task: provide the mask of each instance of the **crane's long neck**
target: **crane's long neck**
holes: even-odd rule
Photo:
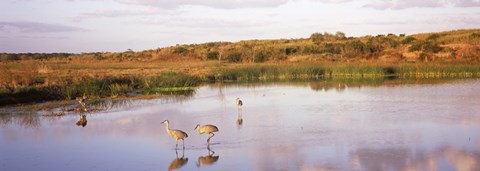
[[[198,133],[202,133],[200,131],[200,125],[198,123],[195,129]]]
[[[166,130],[169,134],[170,133],[169,122],[166,122]]]

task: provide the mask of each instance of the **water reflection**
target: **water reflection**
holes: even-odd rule
[[[236,124],[238,128],[241,128],[243,123],[243,118],[242,113],[239,112],[237,115],[237,117]]]
[[[450,146],[442,147],[430,152],[426,152],[421,150],[417,150],[406,148],[389,148],[383,149],[365,148],[361,148],[352,152],[350,156],[350,162],[352,167],[356,170],[408,170],[406,171],[415,170],[463,170],[467,171],[480,170],[480,153],[455,148]]]
[[[91,105],[90,110],[93,111],[99,111],[116,109],[121,108],[128,108],[132,106],[133,104],[133,100],[131,99],[124,98],[122,99],[101,99],[91,100],[90,107]]]
[[[243,101],[239,98],[237,97],[236,101],[237,109],[237,118],[236,122],[237,128],[241,128],[241,127],[243,123],[243,119],[242,114],[243,116],[243,111],[242,107],[243,105]]]
[[[87,115],[86,114],[82,114],[81,116],[80,114],[80,118],[76,123],[76,125],[79,126],[85,127],[87,124],[87,117],[86,119]]]
[[[67,104],[59,103],[60,107],[49,110],[39,110],[33,105],[28,105],[17,107],[10,107],[0,108],[0,125],[4,125],[13,124],[28,127],[37,127],[41,125],[40,118],[41,116],[47,120],[53,121],[58,120],[62,117],[80,113],[80,118],[77,123],[80,126],[86,126],[87,122],[85,113],[87,112],[91,114],[104,111],[120,110],[127,109],[144,105],[147,103],[152,103],[151,100],[126,98],[110,99],[88,99],[88,100],[81,98],[80,99],[72,100],[76,102]],[[193,97],[190,96],[176,95],[174,96],[166,96],[159,99],[155,99],[156,102],[160,102],[161,104],[178,103],[184,103]]]
[[[212,165],[218,161],[219,157],[218,155],[216,156],[214,156],[215,152],[212,150],[211,149],[209,144],[207,147],[208,151],[208,155],[204,156],[199,156],[196,165],[197,163],[197,167],[200,167],[202,165]]]
[[[40,126],[41,124],[40,118],[39,118],[37,114],[31,113],[29,114],[22,114],[21,117],[11,114],[1,114],[0,117],[0,125],[7,125],[11,124],[18,125],[29,128],[35,128]]]
[[[185,149],[182,150],[182,157],[179,158],[178,156],[178,152],[176,148],[175,150],[176,154],[176,158],[171,162],[168,168],[168,171],[169,171],[181,168],[182,167],[188,163],[188,158],[185,158],[184,155]]]
[[[89,103],[89,110],[93,113],[66,113],[61,117],[44,117],[36,112],[31,115],[0,114],[0,146],[9,147],[2,150],[0,170],[65,170],[77,170],[74,162],[81,158],[82,163],[93,163],[89,170],[194,170],[196,165],[201,170],[318,170],[479,170],[480,156],[480,117],[479,113],[480,81],[460,81],[455,83],[443,84],[400,86],[401,82],[383,81],[380,87],[361,84],[362,88],[355,88],[356,83],[326,83],[321,81],[305,83],[286,83],[263,86],[258,84],[248,87],[239,85],[221,88],[221,92],[208,86],[200,88],[194,97],[165,98],[145,100],[129,100],[115,99],[111,102],[92,99]],[[191,126],[197,123],[213,122],[225,132],[216,137],[216,142],[220,142],[216,153],[207,146],[208,154],[204,154],[204,148],[199,149],[189,148],[204,144],[205,139],[200,136],[193,136],[188,139],[187,153],[194,155],[194,164],[188,164],[188,158],[176,151],[175,159],[170,149],[172,141],[164,131],[159,129],[159,120],[169,118],[179,128],[191,130]],[[241,97],[248,102],[245,111],[248,121],[243,125],[243,114],[234,106],[236,97]],[[87,119],[88,114],[89,129],[79,129],[72,124]],[[113,151],[124,151],[126,155],[107,155]],[[221,147],[222,162],[218,162],[218,154]],[[91,109],[109,109],[97,113]],[[23,124],[36,129],[22,129]],[[316,86],[319,91],[311,89]],[[66,169],[53,168],[58,166]],[[237,110],[237,117],[233,116]]]
[[[379,78],[339,78],[335,79],[308,80],[288,81],[262,82],[238,83],[230,83],[214,84],[209,86],[218,88],[221,93],[221,99],[225,99],[224,94],[225,88],[238,87],[255,89],[255,88],[275,86],[282,86],[309,87],[313,90],[318,91],[344,91],[350,88],[370,87],[389,86],[415,85],[434,84],[439,84],[455,82],[459,79],[401,79]]]

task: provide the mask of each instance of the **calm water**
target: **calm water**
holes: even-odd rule
[[[89,113],[87,117],[88,123],[85,127],[75,125],[81,114],[69,113],[62,117],[45,117],[40,114],[20,115],[2,115],[0,122],[0,171],[37,170],[205,170],[467,170],[480,170],[480,80],[461,80],[430,84],[402,84],[397,82],[377,83],[373,84],[314,82],[254,84],[214,85],[201,87],[192,96],[164,99],[124,101],[109,110]],[[180,141],[179,149],[175,151],[175,141],[165,131],[165,126],[159,123],[169,118],[172,128],[185,130],[190,135],[185,141],[186,150],[182,150]],[[197,123],[218,125],[220,131],[212,139],[209,151],[206,144],[207,135],[200,135],[193,130]],[[240,116],[235,104],[236,97],[242,98],[244,105]]]

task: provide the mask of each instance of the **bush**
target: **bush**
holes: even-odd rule
[[[219,52],[217,51],[212,51],[208,52],[207,56],[207,60],[218,60],[219,54]]]
[[[423,47],[423,51],[428,53],[429,52],[436,53],[440,52],[443,48],[441,47],[436,43],[428,41],[426,41],[425,43],[424,41]]]
[[[260,62],[264,62],[268,60],[268,54],[264,51],[260,51],[261,52],[257,52],[255,55],[254,63],[255,62],[260,63]]]
[[[285,54],[288,55],[294,54],[298,52],[298,50],[299,52],[298,47],[286,47],[285,50]]]
[[[228,54],[227,57],[227,61],[230,62],[240,62],[241,60],[242,54],[238,52],[232,52]]]
[[[310,40],[311,40],[316,43],[324,41],[324,35],[323,37],[322,33],[314,33],[310,36]]]
[[[407,37],[401,41],[401,44],[408,44],[414,41],[415,40],[417,40],[413,37],[409,36]]]
[[[480,38],[480,33],[473,33],[469,36],[472,38]]]
[[[188,53],[188,49],[187,49],[183,47],[177,47],[174,49],[174,53],[179,54],[186,55],[184,54]]]
[[[412,52],[421,50],[422,46],[422,42],[418,41],[420,42],[416,42],[411,45],[408,49],[409,52]]]
[[[441,35],[434,33],[436,34],[430,34],[432,35],[428,36],[426,40],[435,40],[439,38],[440,36]]]

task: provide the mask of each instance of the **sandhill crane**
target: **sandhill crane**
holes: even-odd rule
[[[241,109],[241,108],[243,105],[243,103],[241,99],[237,97],[236,102],[237,107],[240,111]]]
[[[168,168],[168,171],[174,170],[180,168],[186,164],[187,164],[188,160],[188,158],[184,158],[184,152],[183,150],[182,156],[180,159],[178,156],[178,151],[176,151],[176,157],[170,164]]]
[[[194,130],[197,130],[198,128],[198,133],[201,134],[207,134],[212,135],[207,139],[207,143],[209,143],[210,139],[211,138],[215,135],[214,132],[218,132],[219,130],[216,126],[208,124],[206,125],[200,126],[200,124],[197,124]]]
[[[87,110],[86,106],[87,96],[83,95],[85,96],[80,97],[76,97],[77,102],[82,106],[84,111],[88,111]]]
[[[176,140],[176,150],[178,146],[178,140],[181,139],[183,143],[183,149],[185,149],[184,143],[184,139],[188,137],[188,135],[183,131],[174,129],[170,129],[169,126],[169,122],[170,121],[166,120],[162,122],[163,123],[161,124],[166,123],[166,132],[172,137]]]

